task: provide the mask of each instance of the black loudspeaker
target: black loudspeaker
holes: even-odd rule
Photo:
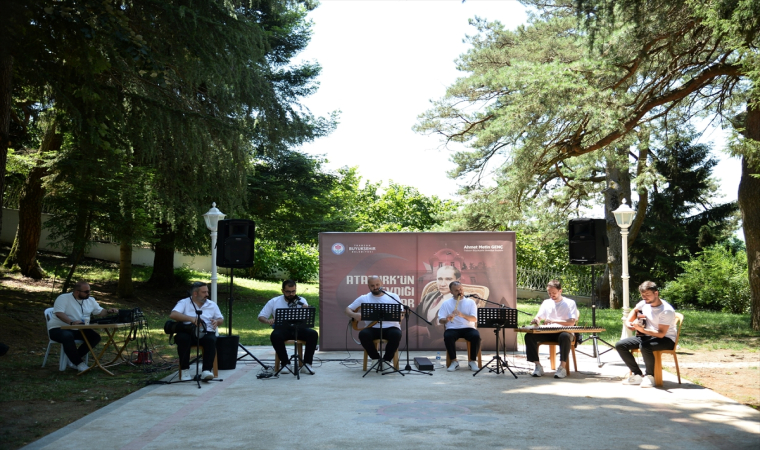
[[[604,219],[595,219],[579,218],[577,219],[571,219],[568,224],[569,250],[569,258],[571,264],[581,265],[604,264],[607,262],[607,254],[608,240],[606,234],[606,223]]]
[[[255,233],[255,225],[253,221],[242,219],[230,219],[218,221],[218,228],[217,255],[216,265],[220,267],[231,268],[244,268],[253,266]]]

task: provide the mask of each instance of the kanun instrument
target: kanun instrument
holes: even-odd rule
[[[606,329],[598,327],[576,326],[563,326],[559,327],[553,326],[542,326],[536,327],[531,326],[527,327],[519,327],[515,329],[518,332],[538,334],[547,334],[564,332],[579,333],[597,333],[606,331]]]

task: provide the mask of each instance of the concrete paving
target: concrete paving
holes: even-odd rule
[[[760,449],[760,412],[687,381],[679,385],[674,374],[664,373],[664,387],[650,389],[622,385],[620,380],[627,371],[614,350],[602,356],[603,366],[599,369],[595,358],[578,354],[578,370],[565,379],[554,379],[550,370],[541,379],[529,376],[532,367],[520,352],[507,354],[507,361],[517,375],[482,372],[476,377],[466,368],[464,351],[458,354],[462,367],[454,373],[439,367],[431,375],[383,375],[373,372],[362,378],[361,353],[316,352],[315,375],[282,375],[278,378],[256,379],[262,369],[258,364],[239,361],[235,370],[220,371],[221,382],[184,383],[148,386],[24,448],[31,449],[172,449],[215,448],[275,449],[310,448],[319,449],[350,448],[373,449],[404,448],[549,449]],[[270,347],[247,347],[254,355],[271,365],[275,355]],[[414,356],[436,357],[434,352],[410,352]],[[493,356],[492,352],[483,352],[483,363]],[[407,364],[402,353],[401,369]],[[541,354],[545,369],[550,365]]]

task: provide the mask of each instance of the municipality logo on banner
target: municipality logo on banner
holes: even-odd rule
[[[341,243],[336,243],[332,245],[331,249],[333,253],[337,255],[341,255],[345,250],[345,246]]]

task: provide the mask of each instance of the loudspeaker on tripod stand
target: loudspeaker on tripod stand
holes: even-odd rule
[[[569,250],[569,259],[571,264],[584,265],[603,264],[607,262],[607,253],[608,241],[606,233],[606,221],[601,219],[576,218],[578,219],[571,219],[568,224]]]
[[[219,231],[217,256],[216,265],[220,267],[231,268],[243,268],[252,267],[254,258],[255,226],[254,222],[250,220],[240,219],[219,220],[218,227]]]

